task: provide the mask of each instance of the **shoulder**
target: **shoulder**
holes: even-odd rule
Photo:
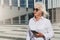
[[[45,24],[46,28],[51,28],[52,26],[52,24],[49,19],[44,18],[44,22],[43,23]]]
[[[32,17],[29,21],[29,25],[28,23],[29,27],[32,26],[33,20],[33,19]]]
[[[32,17],[29,21],[29,22],[33,21],[33,19]]]
[[[49,19],[45,18],[43,18],[43,21],[46,23],[51,23]]]

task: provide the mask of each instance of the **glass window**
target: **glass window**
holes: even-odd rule
[[[49,9],[49,18],[52,23],[52,9]]]
[[[53,10],[54,22],[56,22],[56,8],[53,9]]]
[[[41,0],[36,0],[36,2],[43,1]]]
[[[21,18],[21,24],[25,24],[26,21],[25,20],[26,15],[22,15]]]
[[[5,22],[5,24],[11,24],[11,19],[6,19]]]
[[[28,0],[28,6],[29,8],[33,8],[34,4],[34,0]]]
[[[13,24],[19,24],[19,17],[14,17],[13,20]]]
[[[6,5],[9,5],[9,0],[4,0],[4,4]]]
[[[26,5],[26,0],[20,0],[20,5],[21,7],[25,7]]]
[[[12,5],[14,6],[18,6],[18,0],[12,0]]]
[[[48,0],[45,0],[46,11],[47,10],[48,12]]]

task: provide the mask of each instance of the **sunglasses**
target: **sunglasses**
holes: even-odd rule
[[[34,8],[34,12],[36,10],[37,13],[39,10],[38,8]]]

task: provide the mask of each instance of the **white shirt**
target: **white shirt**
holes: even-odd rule
[[[34,37],[33,32],[32,34],[31,30],[36,30],[34,31],[40,32],[44,35],[46,40],[51,39],[52,38],[54,34],[51,23],[49,22],[51,21],[43,17],[40,17],[42,18],[37,21],[36,22],[34,17],[32,18],[31,18],[29,22],[29,26],[28,30],[29,30],[27,33],[27,35],[26,40],[31,40],[29,39],[34,40],[44,40],[44,39],[40,37],[41,38],[38,38]]]

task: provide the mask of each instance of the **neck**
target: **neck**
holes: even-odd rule
[[[41,16],[37,16],[36,18],[35,16],[35,18],[37,22],[40,18],[41,20]]]

